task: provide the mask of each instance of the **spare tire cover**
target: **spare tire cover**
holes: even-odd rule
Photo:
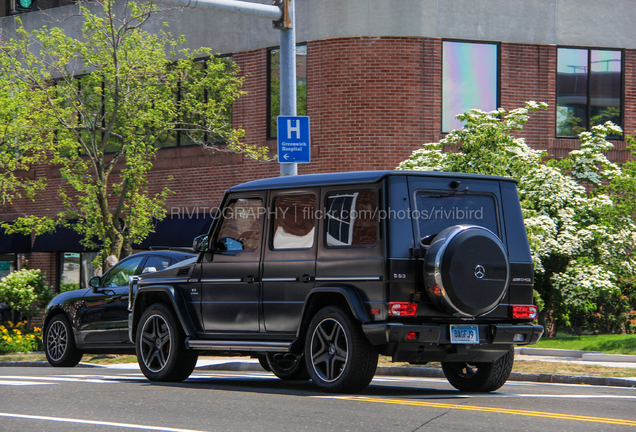
[[[456,316],[473,317],[491,312],[499,303],[505,294],[509,281],[509,264],[506,251],[500,239],[491,231],[483,227],[468,225],[457,225],[445,229],[437,235],[429,247],[425,256],[424,279],[429,297],[441,310]]]

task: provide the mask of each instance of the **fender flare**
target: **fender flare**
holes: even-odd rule
[[[141,302],[136,301],[141,298],[146,294],[155,293],[161,293],[168,297],[173,310],[187,337],[191,337],[196,336],[197,332],[188,312],[186,302],[180,290],[176,289],[172,286],[158,286],[154,285],[146,287],[139,287],[135,294],[132,310],[129,315],[129,338],[133,343],[135,342],[136,328],[140,317],[144,311]]]
[[[311,290],[306,297],[301,316],[301,324],[297,331],[297,336],[299,337],[305,321],[308,308],[314,296],[322,294],[339,294],[345,299],[354,318],[362,323],[366,323],[370,322],[369,314],[364,306],[364,302],[360,295],[358,290],[353,285],[330,285],[328,286],[316,287]]]

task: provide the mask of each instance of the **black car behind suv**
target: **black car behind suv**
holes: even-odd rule
[[[533,267],[515,182],[506,178],[452,173],[395,171],[322,174],[260,180],[233,187],[227,191],[208,236],[195,238],[194,249],[200,252],[197,260],[130,280],[129,338],[135,342],[140,369],[149,380],[180,381],[190,376],[200,351],[216,355],[252,355],[283,380],[310,380],[322,390],[333,392],[356,392],[365,388],[374,377],[379,353],[398,361],[420,364],[439,360],[450,383],[464,391],[492,391],[504,385],[512,368],[515,346],[537,343],[544,329],[533,323],[538,310],[533,304]]]
[[[64,292],[58,295],[50,302],[45,311],[43,342],[47,359],[52,366],[69,367],[77,365],[84,353],[135,354],[135,347],[128,337],[128,280],[129,276],[162,271],[175,264],[196,256],[196,254],[169,250],[161,250],[138,253],[123,259],[101,277],[94,277],[89,282],[91,288],[82,289]]]

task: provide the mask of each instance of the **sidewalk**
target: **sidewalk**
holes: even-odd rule
[[[516,347],[515,352],[515,361],[527,361],[560,362],[623,368],[636,368],[636,356],[604,354],[597,352]],[[509,380],[518,381],[579,384],[630,387],[636,386],[636,377],[631,378],[598,377],[527,373],[512,373]],[[265,372],[257,360],[247,357],[216,357],[200,356],[196,366],[196,370],[207,371]],[[386,376],[402,376],[444,378],[442,370],[437,368],[410,366],[380,366],[375,374]],[[97,365],[85,363],[80,363],[77,367],[109,368],[139,371],[139,366],[135,363],[104,365]],[[48,367],[48,362],[9,362],[0,363],[0,367],[9,366],[34,367]]]

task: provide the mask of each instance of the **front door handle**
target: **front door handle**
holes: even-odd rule
[[[258,281],[258,279],[250,275],[250,276],[245,277],[241,279],[242,282],[249,283],[253,283]]]
[[[314,277],[308,275],[304,275],[299,277],[298,276],[298,281],[301,282],[306,283],[310,282],[314,280]]]

